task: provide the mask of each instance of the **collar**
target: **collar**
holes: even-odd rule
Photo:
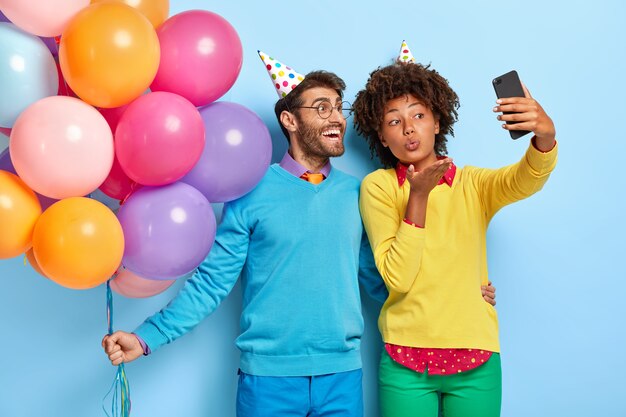
[[[305,167],[299,163],[288,153],[287,151],[279,164],[280,167],[284,169],[291,174],[297,177],[301,177],[304,173],[311,172]],[[329,161],[319,172],[327,178],[329,175],[330,171],[332,167]]]
[[[456,173],[456,166],[453,162],[450,167],[439,181],[438,185],[444,184],[444,183],[451,187]],[[398,186],[401,187],[406,180],[406,173],[409,165],[405,165],[400,162],[398,162],[395,168],[395,170],[398,182]],[[438,160],[445,158],[443,157],[437,157]]]

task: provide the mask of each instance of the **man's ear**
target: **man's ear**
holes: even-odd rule
[[[280,121],[287,131],[292,132],[292,133],[297,131],[297,122],[295,116],[291,113],[285,110],[281,112],[280,117]]]

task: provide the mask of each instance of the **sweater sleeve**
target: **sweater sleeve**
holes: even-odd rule
[[[364,230],[362,238],[360,251],[359,270],[359,282],[367,294],[373,299],[382,304],[385,302],[388,296],[388,292],[376,266],[369,241],[368,237]]]
[[[190,331],[206,317],[214,311],[225,297],[229,294],[238,279],[247,256],[250,236],[250,232],[238,209],[235,201],[224,205],[222,221],[217,231],[215,242],[209,254],[173,300],[163,309],[147,319],[134,332],[144,341],[152,352],[164,344],[169,343]]]
[[[414,227],[404,222],[398,211],[397,203],[387,190],[393,187],[393,183],[385,184],[384,179],[381,175],[382,171],[378,171],[364,178],[361,186],[360,201],[360,208],[363,221],[373,252],[376,265],[388,289],[401,293],[405,293],[409,291],[413,284],[420,268],[425,239],[425,229]]]
[[[557,162],[557,144],[552,150],[545,152],[538,151],[531,143],[522,159],[517,163],[498,169],[473,169],[473,182],[480,196],[483,207],[488,220],[492,218],[501,207],[528,197],[540,190],[547,181]]]

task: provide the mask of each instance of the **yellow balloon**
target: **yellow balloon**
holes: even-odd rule
[[[26,252],[31,246],[33,231],[38,218],[41,214],[41,206],[34,192],[17,176],[9,172],[0,170],[0,259],[12,258]]]
[[[124,240],[121,225],[111,210],[98,201],[82,197],[74,197],[59,201],[48,208],[41,216],[35,227],[33,238],[33,248],[36,260],[45,276],[62,286],[74,289],[85,289],[94,287],[108,280],[117,269],[121,261],[124,249]]]
[[[108,1],[89,5],[74,16],[62,35],[59,52],[60,65],[65,79],[73,91],[84,101],[94,106],[106,108],[118,107],[128,103],[138,97],[149,87],[157,72],[160,59],[160,48],[156,31],[148,19],[137,10],[121,2]]]
[[[169,0],[92,0],[91,4],[98,3],[104,1],[117,1],[128,5],[136,9],[149,19],[155,29],[159,27],[167,18],[169,14]]]

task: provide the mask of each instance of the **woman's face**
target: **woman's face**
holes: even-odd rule
[[[388,147],[395,157],[405,164],[413,164],[417,170],[435,162],[437,158],[434,148],[435,140],[435,135],[439,133],[439,122],[435,117],[431,109],[421,100],[411,95],[404,95],[388,101],[385,107],[379,137],[383,146]]]

